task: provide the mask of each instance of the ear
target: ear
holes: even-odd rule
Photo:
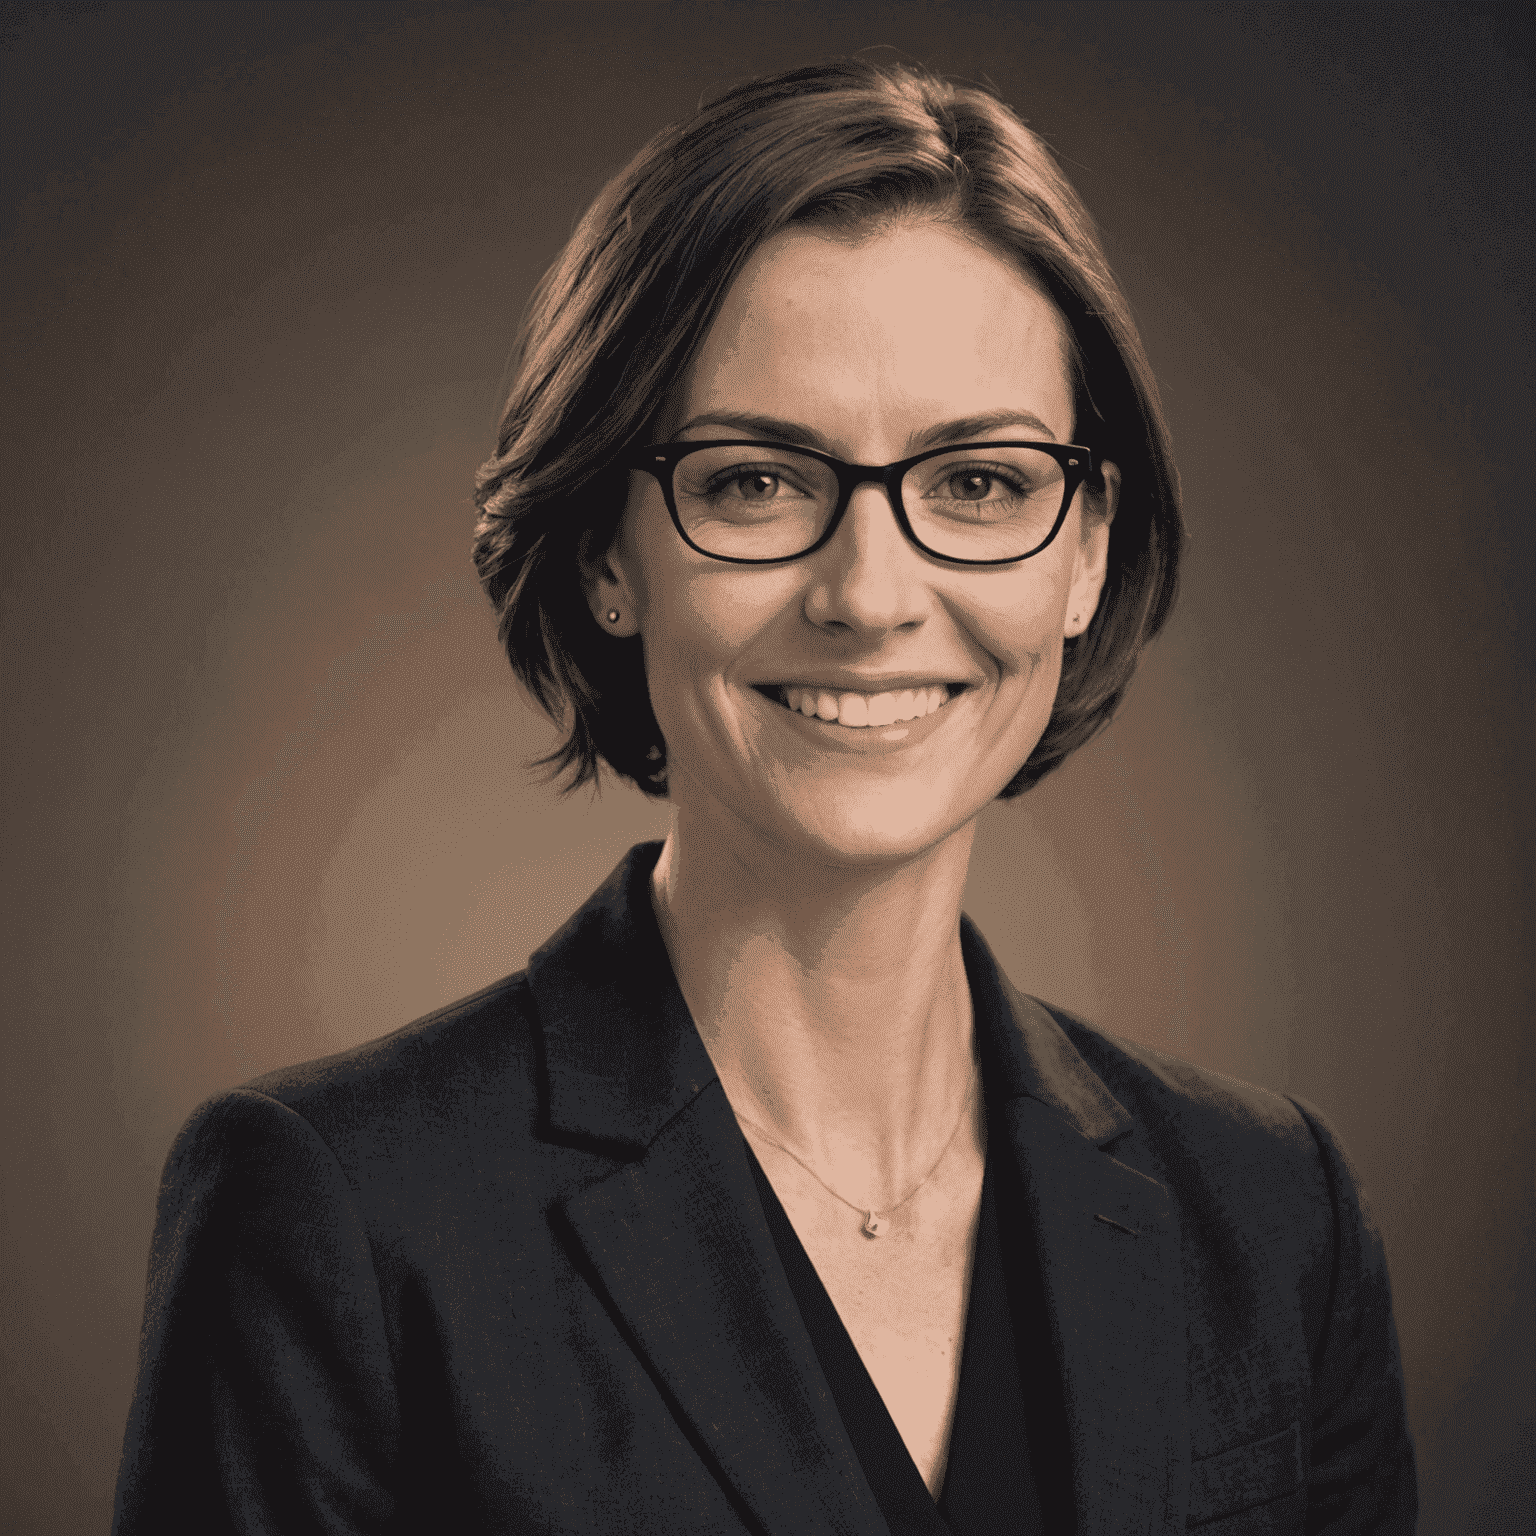
[[[620,638],[633,636],[639,632],[639,614],[633,586],[624,573],[624,563],[619,553],[620,533],[616,534],[606,549],[599,550],[591,529],[583,533],[578,548],[578,561],[583,591],[595,621],[604,633]]]
[[[1098,605],[1106,574],[1111,525],[1117,508],[1121,482],[1118,467],[1110,461],[1100,465],[1100,486],[1093,488],[1085,485],[1079,492],[1081,532],[1074,558],[1072,578],[1066,609],[1064,636],[1070,638],[1080,635],[1088,628]]]

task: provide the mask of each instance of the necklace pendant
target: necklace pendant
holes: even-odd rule
[[[883,1236],[887,1230],[888,1222],[874,1211],[868,1211],[862,1229],[865,1234],[872,1238]]]

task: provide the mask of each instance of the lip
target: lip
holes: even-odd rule
[[[768,679],[748,684],[759,692],[769,694],[779,689],[788,687],[811,688],[832,693],[852,692],[871,695],[942,686],[949,690],[952,697],[971,686],[972,679],[926,673],[866,674],[844,669],[829,669]]]
[[[951,690],[950,700],[936,711],[921,718],[885,726],[853,728],[788,709],[773,696],[781,686],[819,687],[842,692],[895,691],[899,685],[893,680],[881,679],[878,687],[871,689],[868,680],[859,685],[799,682],[784,684],[754,684],[751,688],[763,711],[805,744],[822,752],[831,751],[862,755],[879,755],[913,748],[935,734],[963,704],[973,690],[967,683],[945,683],[930,676],[925,680],[914,674],[912,681],[901,683],[899,687],[948,686]]]

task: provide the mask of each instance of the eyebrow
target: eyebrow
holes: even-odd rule
[[[1024,427],[1047,441],[1057,441],[1054,433],[1035,414],[1008,408],[1002,408],[949,421],[908,436],[907,453],[919,452],[928,447],[969,440],[1003,427]],[[689,419],[674,434],[678,438],[704,425],[737,430],[755,437],[808,446],[831,453],[827,440],[814,429],[801,423],[762,414],[724,410],[712,410]]]

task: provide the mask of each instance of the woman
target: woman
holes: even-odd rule
[[[381,1531],[1391,1531],[1412,1529],[1415,1480],[1382,1252],[1337,1143],[1314,1110],[1118,1041],[1014,991],[958,909],[978,814],[992,799],[1022,793],[1107,721],[1172,600],[1180,537],[1175,480],[1148,366],[1085,214],[1041,143],[989,92],[856,61],[748,83],[657,138],[603,191],[535,298],[496,455],[481,475],[476,558],[514,668],[567,733],[553,762],[581,784],[604,763],[674,806],[666,844],[639,848],[521,974],[372,1045],[223,1094],[196,1114],[170,1157],[153,1259],[143,1366],[119,1491],[118,1530]]]

